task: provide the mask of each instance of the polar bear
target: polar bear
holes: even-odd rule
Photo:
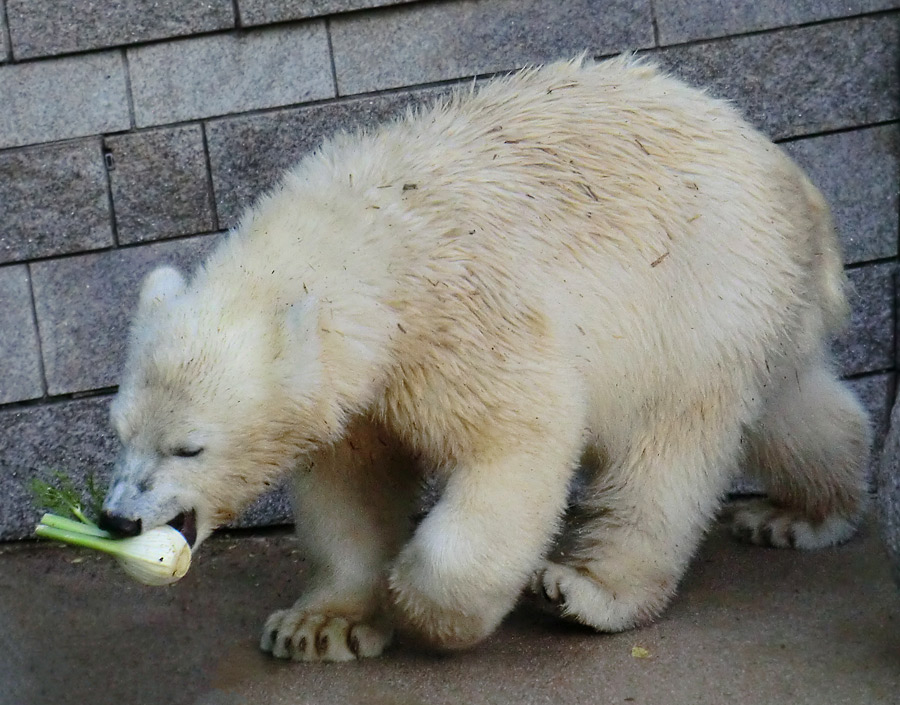
[[[438,650],[466,648],[489,636],[524,591],[564,617],[607,632],[643,625],[663,611],[738,468],[750,469],[766,483],[770,497],[737,508],[732,519],[736,534],[755,543],[806,548],[832,545],[851,536],[864,505],[869,424],[858,402],[835,374],[826,340],[848,314],[839,248],[823,198],[783,152],[742,120],[731,107],[666,75],[650,63],[625,57],[597,64],[581,59],[530,69],[472,88],[369,133],[336,137],[305,158],[250,210],[190,279],[170,267],[152,272],[142,287],[120,389],[110,419],[124,446],[103,513],[104,527],[128,535],[171,521],[182,529],[195,546],[282,475],[294,475],[297,531],[316,570],[299,601],[267,619],[261,645],[277,657],[337,661],[379,655],[397,633]],[[433,506],[416,517],[423,482],[438,488]],[[579,465],[586,469],[574,502],[568,494]]]

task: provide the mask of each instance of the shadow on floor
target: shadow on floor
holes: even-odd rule
[[[256,650],[258,633],[269,611],[290,605],[300,592],[305,565],[289,533],[216,537],[205,544],[187,578],[170,588],[148,588],[134,584],[109,559],[63,547],[28,544],[0,544],[0,702],[4,705],[65,705],[69,703],[148,705],[388,705],[509,703],[566,705],[575,703],[820,705],[896,703],[900,687],[900,600],[874,532],[868,529],[847,546],[808,554],[736,545],[717,530],[708,540],[670,610],[652,627],[616,635],[599,635],[560,623],[525,607],[516,611],[493,637],[471,652],[436,658],[397,646],[380,659],[342,665],[279,663]],[[634,645],[648,650],[649,658],[634,658]]]

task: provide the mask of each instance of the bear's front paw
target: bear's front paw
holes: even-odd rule
[[[303,610],[290,609],[275,611],[266,621],[260,645],[262,649],[279,658],[301,661],[323,661],[338,662],[379,656],[392,640],[393,630],[387,625],[336,614],[328,614]]]
[[[411,641],[427,648],[439,650],[456,650],[471,647],[491,633],[504,613],[492,608],[484,594],[479,593],[479,585],[475,582],[462,581],[451,576],[436,576],[431,572],[420,569],[420,564],[403,555],[391,572],[388,589],[393,610],[392,619],[398,630]],[[458,597],[465,594],[471,595],[470,599],[463,601]]]

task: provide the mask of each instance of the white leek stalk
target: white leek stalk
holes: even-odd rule
[[[112,555],[132,578],[146,585],[159,586],[174,583],[187,573],[191,560],[191,549],[183,535],[171,526],[160,526],[134,537],[118,539],[92,524],[76,521],[52,514],[45,514],[36,529],[38,536],[104,552]]]

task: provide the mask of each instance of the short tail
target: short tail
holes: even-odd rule
[[[812,241],[818,298],[822,306],[825,326],[830,333],[837,333],[845,327],[849,318],[850,309],[847,297],[849,282],[845,273],[840,245],[828,205],[819,190],[801,173],[803,196],[812,220]]]

